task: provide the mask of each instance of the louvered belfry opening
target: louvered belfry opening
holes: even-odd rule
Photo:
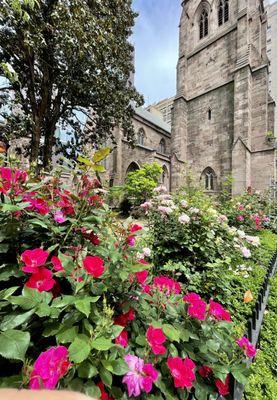
[[[204,9],[201,14],[200,18],[199,29],[200,35],[200,39],[208,35],[208,14],[207,10]]]
[[[221,25],[229,20],[229,0],[220,0],[218,8],[218,25],[221,26]]]

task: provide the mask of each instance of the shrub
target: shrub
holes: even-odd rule
[[[162,167],[156,162],[151,164],[147,163],[142,165],[140,169],[128,173],[125,184],[125,195],[132,205],[138,206],[153,195],[153,190],[157,185],[161,176],[162,172]]]
[[[98,181],[90,178],[86,172],[76,168],[66,189],[57,175],[34,181],[23,171],[2,167],[0,171],[2,200],[0,217],[1,221],[0,235],[1,239],[0,302],[1,311],[0,344],[1,386],[41,388],[65,388],[79,390],[96,397],[122,399],[129,397],[172,399],[185,399],[191,391],[197,400],[201,400],[209,394],[214,398],[219,393],[228,396],[230,375],[245,383],[246,370],[242,361],[248,345],[241,349],[235,341],[230,314],[218,303],[211,299],[208,304],[195,293],[187,293],[185,285],[165,275],[154,276],[147,260],[149,249],[141,249],[139,237],[143,227],[129,222],[120,223],[103,201]]]
[[[249,192],[237,197],[219,203],[220,212],[226,214],[231,224],[239,229],[242,229],[249,233],[261,230],[266,228],[276,232],[276,215],[277,211],[276,206],[276,201],[271,201],[268,196],[256,193]]]
[[[247,235],[245,232],[230,225],[228,219],[224,214],[220,214],[212,205],[212,200],[199,191],[172,196],[164,193],[159,194],[149,202],[142,205],[146,210],[149,226],[149,237],[153,250],[153,260],[159,273],[163,271],[180,280],[187,285],[188,289],[195,291],[205,297],[215,296],[219,301],[235,313],[236,322],[242,324],[241,331],[247,318],[251,313],[253,305],[266,272],[269,260],[276,248],[276,238],[273,234],[271,250],[259,245],[260,241],[259,237]],[[254,298],[252,302],[244,303],[244,295],[247,290],[250,290]],[[264,235],[269,238],[271,234],[264,231]]]

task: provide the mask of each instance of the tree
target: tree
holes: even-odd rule
[[[137,206],[143,203],[144,201],[153,197],[153,189],[157,186],[163,170],[161,166],[157,162],[151,163],[153,164],[147,163],[143,164],[141,168],[135,171],[129,172],[127,176],[124,188],[125,192],[127,198],[132,204]]]
[[[134,106],[142,104],[142,99],[128,80],[133,67],[133,46],[128,42],[136,16],[131,7],[132,0],[2,0],[0,10],[0,73],[8,79],[8,85],[0,90],[0,102],[7,105],[12,112],[5,112],[6,121],[5,134],[7,139],[26,137],[30,138],[29,154],[31,162],[37,162],[40,156],[46,168],[51,161],[53,148],[57,141],[55,133],[58,122],[71,128],[73,132],[70,142],[62,149],[73,157],[86,145],[112,138],[114,127],[119,125],[124,129],[127,139],[131,140],[134,135],[131,119]],[[80,111],[86,114],[88,119],[85,127],[78,117]]]

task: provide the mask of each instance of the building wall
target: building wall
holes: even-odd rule
[[[189,167],[199,180],[204,169],[212,168],[217,181],[216,190],[220,189],[226,175],[232,174],[234,181],[232,190],[233,194],[240,194],[250,186],[261,191],[267,187],[271,178],[274,174],[274,145],[267,140],[268,129],[273,123],[273,106],[268,94],[268,60],[266,54],[266,31],[267,21],[262,1],[250,0],[229,1],[229,21],[218,27],[218,3],[200,0],[190,0],[182,2],[183,9],[180,25],[180,42],[179,59],[177,67],[177,91],[173,110],[172,133],[172,186],[175,190],[182,182],[182,171]],[[209,32],[207,36],[199,39],[199,19],[203,8],[209,12]]]
[[[269,93],[277,104],[277,2],[272,3],[267,6],[268,23],[267,30],[267,54],[270,61],[269,72]],[[275,117],[275,136],[277,136],[277,117]]]
[[[157,115],[164,120],[167,124],[171,126],[172,118],[172,109],[173,105],[174,97],[170,97],[172,98],[167,98],[160,101],[152,104],[147,107],[146,110]]]
[[[161,175],[160,183],[164,183],[170,190],[170,158],[171,144],[170,133],[135,114],[133,118],[133,124],[135,131],[137,134],[143,130],[145,136],[143,145],[137,144],[132,147],[124,138],[122,130],[118,128],[116,129],[115,134],[117,146],[107,160],[106,165],[107,172],[106,175],[106,180],[110,182],[111,185],[120,185],[124,184],[127,174],[134,166],[140,167],[145,163],[151,163],[155,161],[159,163],[164,168],[164,179]],[[159,149],[161,140],[165,141],[165,151],[163,154]]]

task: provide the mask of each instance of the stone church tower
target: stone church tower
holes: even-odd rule
[[[274,139],[267,133],[274,130],[274,103],[268,94],[268,59],[266,53],[266,39],[267,19],[262,0],[185,0],[182,4],[182,14],[180,23],[179,56],[177,71],[177,93],[174,101],[172,127],[172,170],[171,177],[172,191],[184,183],[184,172],[190,170],[209,192],[217,192],[228,175],[232,175],[234,181],[232,191],[234,195],[241,193],[249,187],[259,190],[267,190],[271,180],[276,180],[275,171],[275,158]]]

